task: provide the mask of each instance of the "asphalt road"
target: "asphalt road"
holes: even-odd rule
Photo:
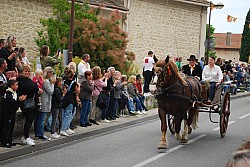
[[[193,131],[189,138],[189,143],[185,145],[182,145],[177,141],[173,137],[168,130],[168,136],[169,149],[165,150],[157,150],[157,146],[160,140],[161,135],[160,128],[160,123],[159,119],[121,129],[119,131],[91,138],[72,144],[68,144],[58,149],[50,150],[28,155],[18,159],[2,165],[4,167],[10,167],[23,166],[27,167],[31,166],[42,167],[69,167],[138,167],[142,166],[149,167],[160,167],[164,166],[171,167],[213,167],[217,166],[223,167],[236,149],[248,139],[250,139],[250,112],[249,108],[250,97],[231,100],[231,109],[230,124],[225,138],[221,138],[219,133],[218,124],[214,124],[210,122],[207,113],[200,113],[200,117],[197,130]],[[218,115],[214,115],[213,118],[218,121]]]

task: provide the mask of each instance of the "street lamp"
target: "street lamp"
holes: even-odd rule
[[[206,47],[205,45],[206,49],[206,57],[205,55],[206,64],[208,64],[208,57],[209,51],[211,48],[211,42],[212,42],[214,41],[210,40],[210,31],[211,13],[212,9],[222,9],[224,7],[223,3],[220,2],[216,4],[213,4],[211,0],[210,2],[210,6],[209,15],[209,22],[208,27],[207,38],[205,43]]]
[[[73,52],[73,40],[74,24],[74,17],[75,11],[74,4],[75,0],[71,0],[71,11],[70,26],[70,33],[69,38],[68,53],[68,62],[69,64],[72,60]]]

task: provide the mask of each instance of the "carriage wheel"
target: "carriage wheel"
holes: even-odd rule
[[[175,132],[175,120],[173,115],[168,115],[170,114],[167,115],[168,121],[168,127],[171,133],[174,134]]]
[[[220,117],[220,133],[222,138],[224,138],[226,134],[229,120],[230,112],[230,95],[228,91],[226,91],[223,96],[222,99],[221,104],[222,102],[221,106]]]

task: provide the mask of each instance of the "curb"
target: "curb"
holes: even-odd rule
[[[37,152],[48,149],[53,148],[62,147],[63,144],[69,144],[75,142],[73,141],[77,142],[77,140],[82,140],[95,136],[117,131],[120,129],[125,128],[129,126],[139,124],[144,122],[153,120],[158,119],[158,114],[153,114],[151,115],[146,117],[138,118],[134,120],[129,121],[120,123],[118,123],[115,125],[111,125],[109,126],[96,129],[85,132],[81,132],[70,136],[71,137],[64,137],[60,139],[54,140],[52,140],[48,142],[38,143],[37,145],[33,146],[26,146],[12,149],[2,153],[0,153],[0,165],[3,163],[8,162],[8,160],[18,158],[22,156]],[[231,96],[231,100],[245,97],[250,96],[249,92],[245,93],[244,93],[233,96]]]

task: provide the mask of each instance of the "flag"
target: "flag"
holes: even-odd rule
[[[229,15],[227,17],[227,22],[232,22],[233,17]]]

